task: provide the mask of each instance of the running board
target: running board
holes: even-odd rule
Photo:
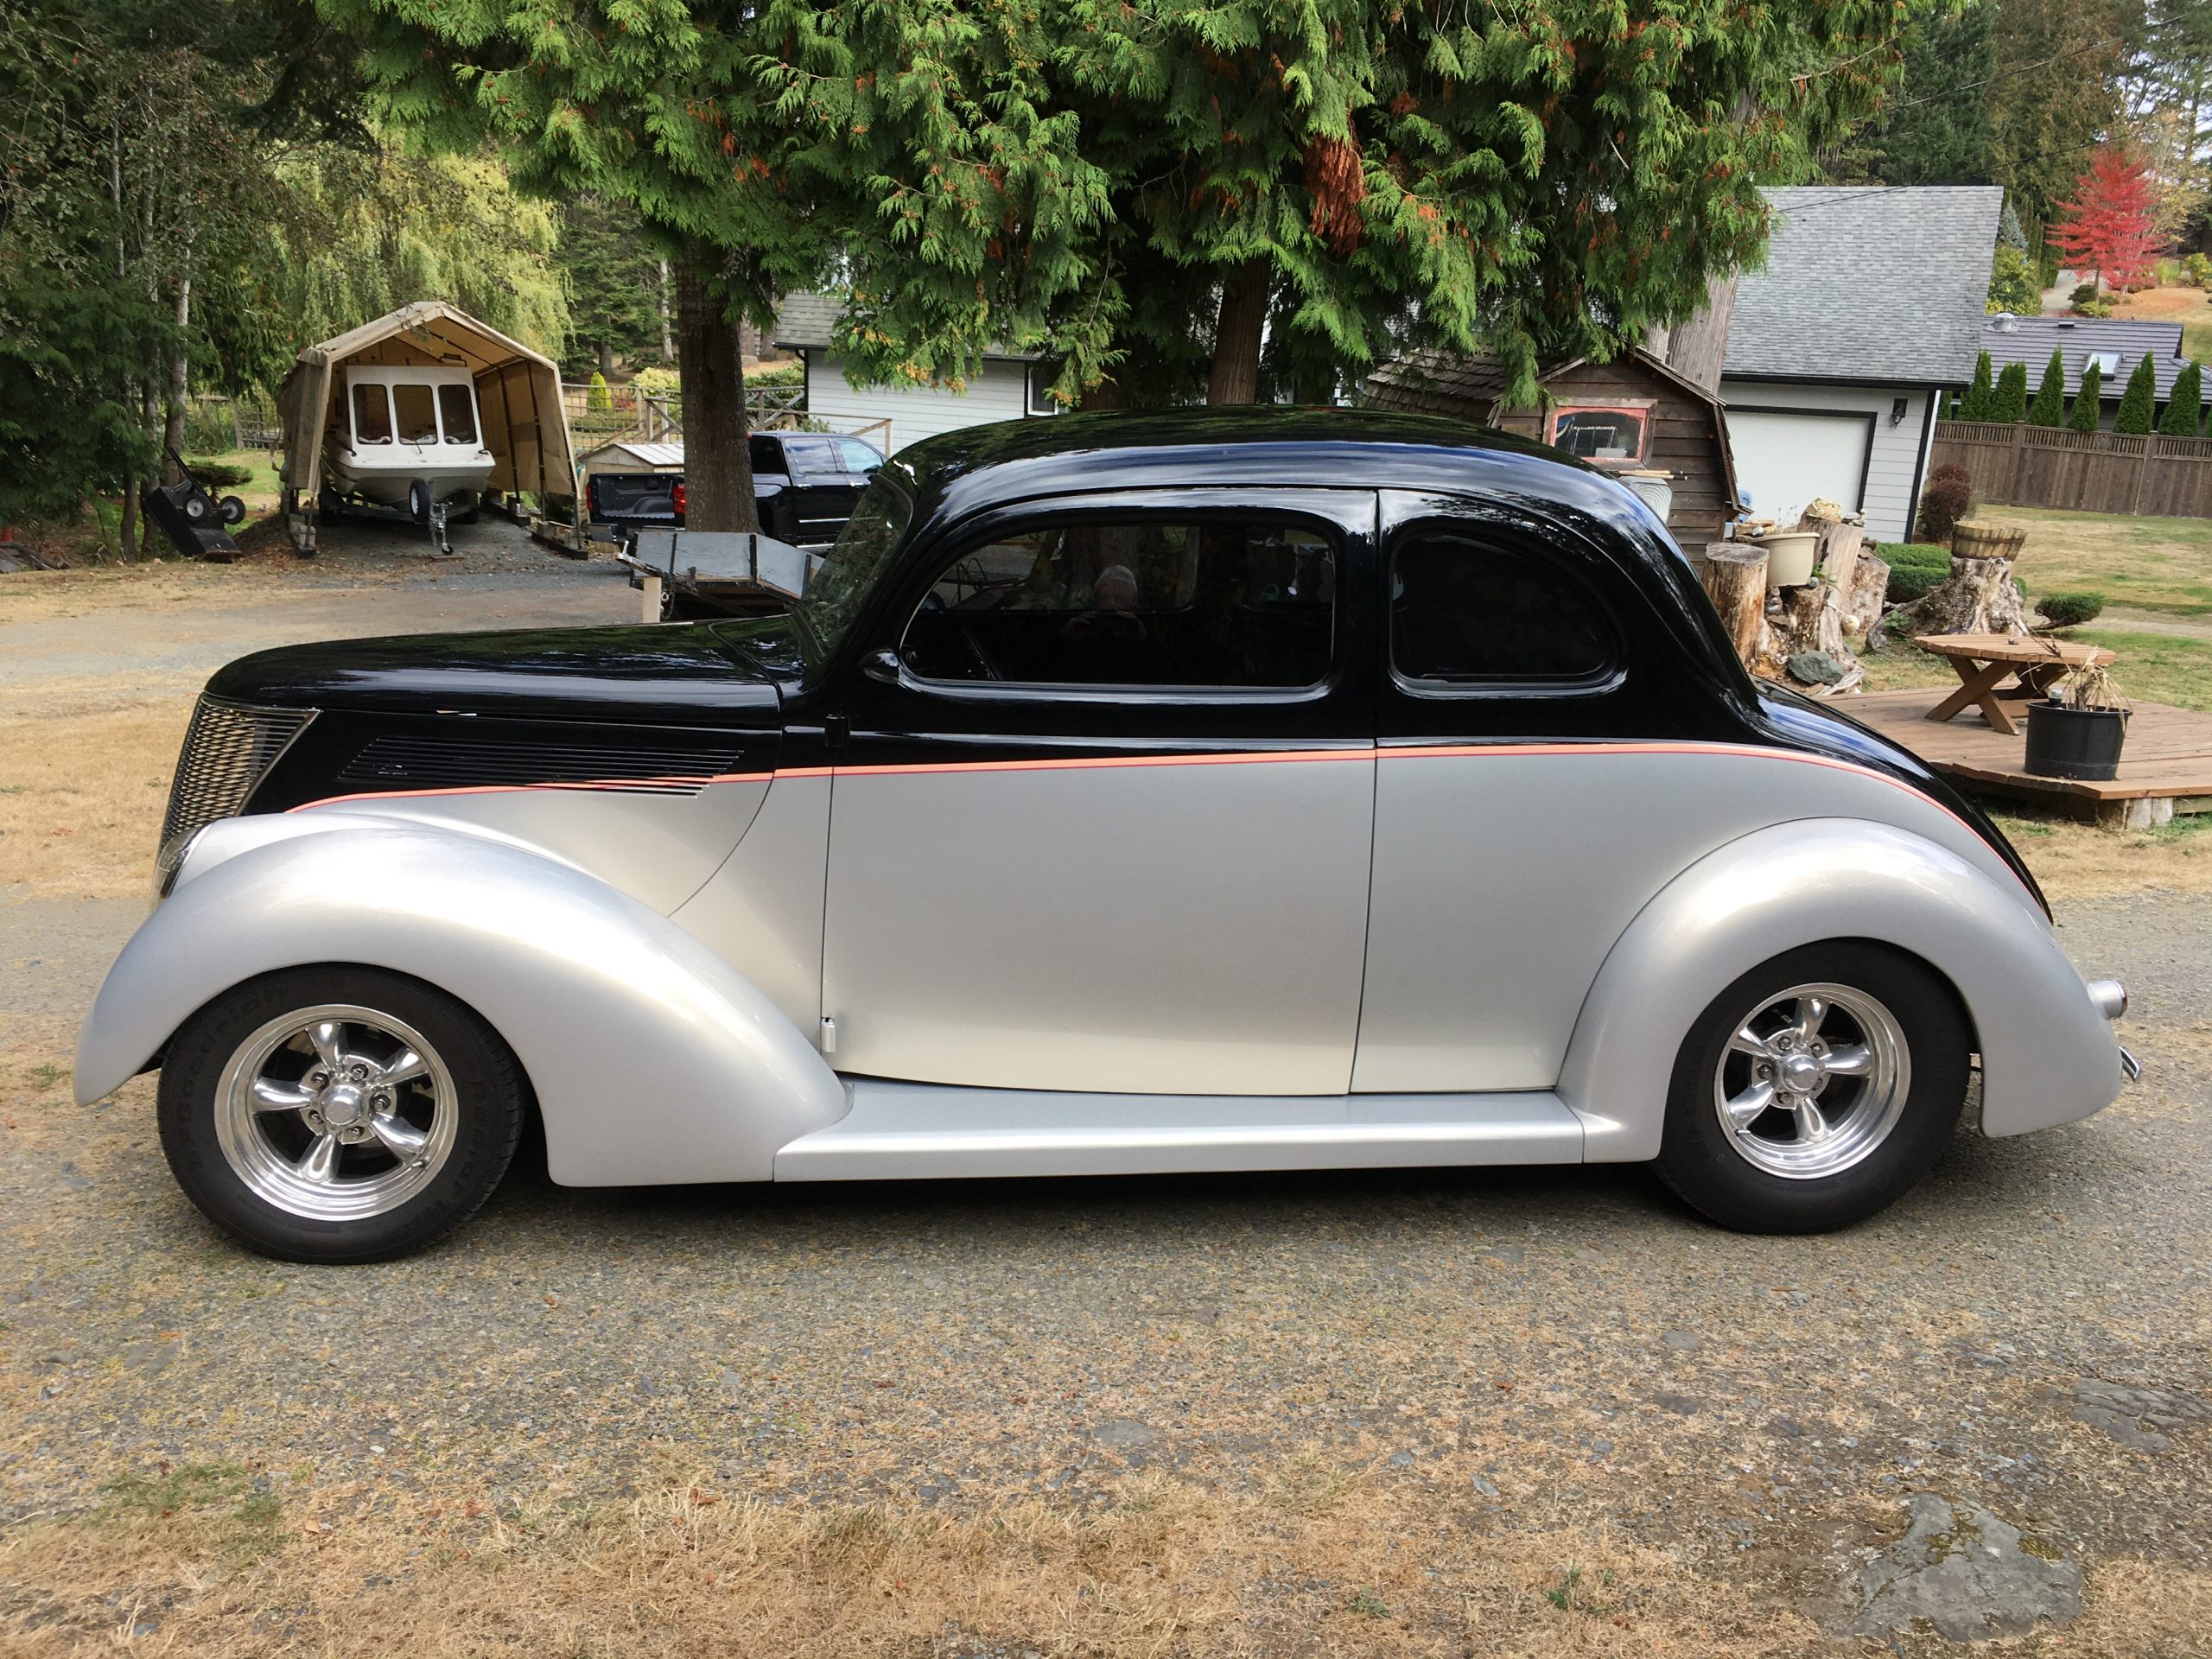
[[[1134,1096],[982,1089],[856,1079],[848,1083],[852,1108],[841,1121],[788,1143],[775,1154],[774,1178],[780,1181],[1069,1175],[1571,1163],[1583,1160],[1584,1128],[1575,1115],[1551,1092],[1291,1096]]]

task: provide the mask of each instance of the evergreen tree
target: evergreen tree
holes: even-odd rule
[[[2185,437],[2199,436],[2202,399],[2201,365],[2192,359],[2178,375],[2157,429],[2162,435]]]
[[[1969,0],[1968,3],[1922,10],[1905,33],[1901,73],[1891,96],[1868,128],[1845,144],[1828,171],[1839,181],[1906,185],[1986,183],[1992,181],[1992,132],[1987,105],[1996,73],[1998,4],[1993,0]]]
[[[2055,429],[2065,424],[2066,407],[2063,353],[2055,348],[2043,373],[2036,396],[2027,412],[2026,424]]]
[[[627,204],[587,192],[562,203],[558,214],[561,232],[554,259],[567,284],[573,369],[592,365],[602,375],[613,373],[617,357],[634,360],[658,353],[660,338],[658,252],[637,212]]]
[[[2084,367],[2079,388],[2068,417],[2067,425],[2072,429],[2083,432],[2094,432],[2099,429],[2101,415],[2101,368],[2093,359]]]
[[[2153,431],[2155,408],[2155,370],[2151,355],[2146,353],[2133,372],[2117,409],[2113,431],[2125,434],[2146,435]]]
[[[2101,138],[2121,127],[2125,104],[2121,79],[2130,58],[2131,20],[2142,17],[2139,0],[1996,0],[1996,63],[1986,88],[1992,181],[2005,184],[2027,219],[2039,226],[2053,220],[2057,202],[2073,188],[2083,155]]]
[[[1986,418],[1993,422],[2017,424],[2024,420],[2027,411],[2027,385],[2025,364],[2019,362],[2007,363],[1999,377]]]
[[[1960,404],[1956,418],[1970,421],[1986,421],[1991,418],[1993,360],[1989,352],[1985,349],[1979,353],[1973,377]]]

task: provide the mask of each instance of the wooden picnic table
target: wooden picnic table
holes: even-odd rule
[[[2019,729],[2002,702],[2043,696],[2055,680],[2075,668],[2111,663],[2115,653],[2104,648],[2026,634],[1961,633],[1923,637],[1914,641],[1922,649],[1948,661],[1962,682],[1961,688],[1928,710],[1926,720],[1946,723],[1971,705],[1978,705],[1993,729],[2011,736]]]

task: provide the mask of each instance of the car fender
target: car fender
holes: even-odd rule
[[[80,1033],[74,1077],[77,1099],[89,1104],[143,1069],[194,1011],[233,986],[274,970],[325,962],[376,966],[419,977],[474,1007],[512,1047],[533,1086],[543,1121],[551,1178],[566,1185],[768,1180],[778,1147],[844,1115],[848,1100],[838,1077],[773,1003],[735,969],[665,918],[585,872],[495,838],[355,816],[311,813],[233,820],[209,827],[176,890],[130,939],[103,983]]]
[[[1865,938],[1893,945],[1923,959],[1956,988],[1973,1025],[1982,1067],[1982,1130],[1992,1136],[2019,1134],[2087,1116],[2111,1102],[2120,1084],[2117,1041],[2044,918],[1988,874],[1925,837],[1884,823],[1851,819],[1810,819],[1771,825],[1724,844],[1688,868],[1651,899],[1610,950],[1585,1001],[1563,1063],[1559,1094],[1585,1121],[1589,1161],[1646,1160],[1659,1153],[1673,1066],[1687,1033],[1722,988],[1761,962],[1797,946],[1836,938]]]

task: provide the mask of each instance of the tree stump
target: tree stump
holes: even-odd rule
[[[1864,637],[1869,636],[1887,610],[1886,593],[1891,568],[1885,561],[1862,548],[1855,558],[1848,591],[1839,589],[1839,607],[1846,629]]]
[[[1965,557],[1954,552],[1949,577],[1918,601],[1902,608],[1913,632],[1920,634],[1984,633],[2008,634],[2025,633],[2029,628],[2024,601],[2013,582],[2013,559]]]
[[[1748,668],[1755,666],[1765,626],[1767,552],[1754,544],[1720,542],[1707,544],[1702,570],[1702,582],[1729,634],[1739,660]]]
[[[1839,611],[1844,611],[1844,599],[1852,592],[1858,562],[1861,556],[1865,537],[1864,527],[1834,520],[1822,524],[1817,557],[1822,577],[1836,592]],[[1844,619],[1847,626],[1850,619],[1847,611]]]

